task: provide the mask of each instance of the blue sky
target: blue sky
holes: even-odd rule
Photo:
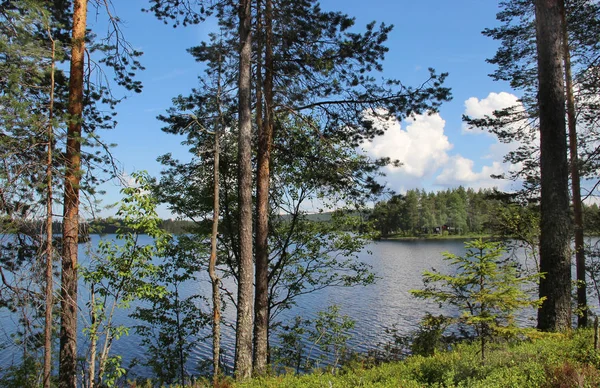
[[[417,85],[427,77],[427,68],[432,67],[439,72],[448,72],[447,86],[452,88],[453,101],[443,104],[438,115],[420,117],[393,125],[383,138],[365,146],[365,152],[375,156],[388,156],[399,159],[405,164],[401,168],[388,170],[385,180],[392,189],[402,192],[412,188],[422,188],[431,191],[462,185],[476,188],[496,186],[509,190],[511,183],[488,179],[491,172],[497,174],[512,167],[501,164],[507,146],[498,144],[495,137],[485,133],[472,133],[466,130],[461,120],[462,113],[480,116],[513,103],[516,98],[508,84],[494,81],[488,76],[495,68],[484,61],[493,56],[498,43],[480,34],[483,29],[497,25],[498,2],[487,0],[423,0],[417,1],[361,0],[321,1],[323,10],[341,11],[355,17],[357,28],[374,20],[395,26],[389,37],[383,76],[400,79],[407,85]],[[118,107],[118,127],[102,135],[106,142],[119,144],[113,153],[127,173],[137,170],[146,170],[157,177],[161,168],[155,158],[168,152],[187,159],[186,151],[179,143],[184,139],[162,133],[161,124],[155,117],[171,106],[171,99],[180,94],[185,94],[198,85],[197,77],[202,73],[201,64],[196,63],[185,50],[202,41],[216,27],[213,20],[196,26],[172,28],[155,19],[153,15],[139,11],[149,3],[144,0],[114,1],[115,12],[124,22],[123,32],[132,45],[145,53],[141,60],[146,68],[139,76],[144,85],[143,94],[133,94]],[[114,182],[103,187],[108,193],[104,201],[107,205],[118,200],[119,186]],[[96,15],[92,6],[88,25],[100,35],[103,15]],[[161,216],[169,217],[163,208]]]

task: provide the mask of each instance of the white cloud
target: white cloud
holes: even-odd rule
[[[515,95],[505,92],[499,93],[491,93],[485,98],[480,100],[476,97],[472,97],[465,101],[465,110],[464,114],[473,118],[483,118],[486,116],[492,116],[494,111],[514,106],[524,109],[522,104]],[[491,145],[487,154],[481,158],[503,163],[497,164],[501,168],[501,172],[493,172],[496,174],[518,171],[522,169],[521,163],[516,164],[504,163],[502,162],[505,156],[510,152],[517,150],[521,144],[517,141],[506,143],[498,141]],[[508,130],[513,132],[522,131],[527,131],[530,129],[528,123],[524,122],[515,122]],[[483,132],[479,129],[469,129],[467,125],[463,123],[463,134],[477,134]],[[533,137],[528,140],[530,142],[539,142],[539,137],[537,132],[533,132]],[[486,131],[491,136],[495,136],[494,134]]]
[[[388,157],[399,160],[404,164],[400,167],[387,167],[385,171],[387,175],[386,180],[390,188],[402,192],[409,189],[427,186],[426,182],[445,187],[454,187],[461,185],[476,188],[485,188],[498,187],[506,190],[511,182],[491,178],[491,175],[500,175],[515,170],[518,166],[503,163],[504,156],[510,151],[515,149],[519,144],[494,142],[487,151],[483,148],[479,161],[486,161],[485,166],[458,154],[450,154],[453,146],[445,132],[446,121],[438,114],[418,115],[407,120],[401,125],[395,118],[375,124],[387,129],[385,134],[362,146],[364,152],[373,157]],[[498,110],[519,104],[517,96],[502,91],[501,93],[490,93],[486,98],[480,99],[473,97],[465,101],[465,114],[475,118],[482,118]],[[463,134],[478,133],[463,126]]]
[[[454,155],[443,168],[441,173],[436,177],[435,182],[438,185],[454,187],[460,185],[481,188],[489,188],[501,186],[501,182],[496,179],[491,178],[491,175],[496,175],[500,174],[504,171],[500,162],[494,161],[491,166],[483,166],[480,172],[474,172],[474,161],[463,157],[459,155]]]
[[[518,101],[518,97],[512,94],[505,92],[496,93],[492,92],[485,98],[480,100],[476,97],[471,97],[465,101],[465,115],[475,119],[480,119],[492,115],[494,111],[501,110],[513,106],[522,104]],[[483,132],[478,128],[471,128],[464,122],[462,129],[463,134],[478,134]]]
[[[409,178],[422,178],[431,174],[444,164],[448,158],[447,152],[453,147],[444,133],[445,122],[439,114],[421,115],[406,120],[407,125],[405,131],[397,120],[392,119],[378,125],[387,128],[385,134],[376,138],[371,142],[365,143],[362,147],[367,154],[374,157],[388,157],[399,160],[404,164],[400,167],[388,167],[388,173],[400,173]]]

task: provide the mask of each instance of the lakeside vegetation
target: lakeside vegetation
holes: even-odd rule
[[[215,385],[210,380],[201,380],[184,386],[190,388],[199,388],[217,386],[223,388],[304,388],[321,387],[344,388],[354,387],[413,388],[431,387],[514,388],[596,387],[600,385],[600,351],[594,348],[594,331],[590,329],[580,329],[572,332],[561,334],[538,333],[534,336],[517,338],[509,341],[491,343],[485,364],[481,362],[478,344],[466,341],[454,344],[449,350],[437,351],[431,355],[414,355],[398,361],[380,363],[376,359],[367,357],[356,357],[346,360],[344,365],[334,373],[318,369],[306,374],[298,375],[291,371],[287,374],[257,378],[247,382],[237,383],[232,379],[223,378]],[[142,380],[130,383],[129,387],[148,388],[155,386],[151,380]],[[180,384],[171,388],[182,388]]]
[[[412,356],[403,361],[386,363],[374,367],[370,359],[358,359],[350,362],[335,374],[318,371],[302,376],[290,374],[283,376],[256,379],[246,383],[231,384],[232,387],[255,388],[350,387],[387,387],[391,388],[444,387],[517,388],[524,387],[596,387],[600,385],[600,356],[597,350],[593,350],[593,331],[588,329],[565,334],[538,334],[538,338],[521,338],[514,341],[491,344],[485,363],[481,362],[478,344],[465,342],[455,345],[451,351],[441,351],[429,356]]]

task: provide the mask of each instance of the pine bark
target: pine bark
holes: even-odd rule
[[[252,127],[251,106],[251,0],[241,0],[238,12],[239,20],[239,36],[240,40],[239,57],[238,105],[239,109],[238,160],[239,228],[239,240],[240,250],[238,268],[238,291],[236,332],[235,377],[239,380],[250,378],[252,373],[252,368],[253,288],[252,216],[252,177],[251,154]]]
[[[61,317],[60,340],[59,377],[59,386],[66,388],[76,387],[77,335],[77,271],[79,223],[79,190],[81,175],[81,135],[83,104],[85,37],[86,32],[87,0],[76,0],[74,4],[69,89],[68,108],[69,118],[65,159],[65,180],[63,209],[63,238],[61,284]]]
[[[540,271],[546,275],[540,280],[539,296],[545,299],[538,312],[538,328],[547,331],[563,331],[571,328],[571,274],[570,251],[571,222],[569,211],[568,168],[567,153],[565,115],[565,93],[563,84],[562,51],[561,47],[562,35],[561,9],[564,0],[537,0],[535,4],[537,41],[539,91],[538,96],[540,121],[541,216],[540,251]]]
[[[576,116],[569,40],[566,17],[566,11],[563,4],[561,11],[562,22],[563,56],[565,71],[567,107],[568,132],[569,140],[572,197],[574,220],[576,270],[577,286],[577,295],[578,327],[585,327],[588,323],[587,294],[585,262],[583,215],[581,195],[577,133]]]
[[[263,91],[265,106],[265,114],[259,132],[257,164],[256,237],[256,263],[255,286],[255,312],[254,335],[254,375],[262,375],[266,373],[268,354],[268,327],[269,323],[268,310],[268,281],[269,259],[268,239],[269,229],[269,198],[270,176],[270,165],[273,131],[273,58],[272,35],[272,0],[266,0],[264,29],[265,65],[265,75],[263,85]]]

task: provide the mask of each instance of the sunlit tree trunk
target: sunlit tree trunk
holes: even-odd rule
[[[252,127],[251,106],[251,0],[241,0],[239,7],[239,36],[240,40],[239,55],[239,88],[238,93],[239,105],[238,176],[239,204],[239,239],[240,251],[238,267],[238,289],[236,335],[235,370],[235,377],[239,380],[251,377],[252,369],[253,285],[252,219],[252,177],[251,154]]]
[[[53,173],[52,169],[54,130],[53,121],[55,74],[55,58],[56,50],[55,42],[49,31],[49,38],[51,42],[50,100],[49,103],[49,120],[47,130],[46,181],[46,240],[45,255],[46,259],[45,278],[45,319],[44,342],[44,367],[43,384],[44,388],[50,388],[51,384],[52,360],[52,339],[53,317],[53,305],[54,301],[53,294],[54,283],[53,274],[53,259],[54,255],[53,242],[53,215],[52,211],[53,207]]]
[[[85,37],[86,32],[87,0],[74,0],[72,44],[71,54],[68,108],[69,118],[65,159],[66,166],[65,171],[63,235],[61,286],[61,317],[60,340],[59,387],[76,387],[77,337],[77,273],[79,217],[79,189],[81,177],[81,135],[83,104]]]
[[[213,316],[213,381],[215,385],[218,380],[220,372],[220,367],[219,363],[220,357],[220,345],[221,331],[220,329],[221,319],[220,279],[216,273],[217,257],[217,243],[219,222],[220,206],[220,175],[219,171],[220,165],[220,132],[222,125],[223,114],[221,110],[221,95],[222,91],[221,84],[221,61],[219,61],[217,81],[217,90],[216,101],[219,113],[217,120],[215,121],[214,136],[214,141],[213,182],[214,186],[213,191],[213,214],[211,240],[211,251],[209,263],[209,276],[211,280],[212,290]]]
[[[216,273],[217,251],[217,242],[219,215],[220,208],[219,205],[219,193],[220,189],[219,180],[219,161],[220,143],[218,127],[215,132],[214,169],[214,187],[213,218],[211,240],[211,252],[209,266],[209,274],[212,286],[213,318],[213,378],[216,383],[219,375],[220,341],[221,302],[219,290],[220,280]]]
[[[269,197],[270,175],[270,162],[273,131],[273,59],[272,26],[272,0],[266,0],[264,24],[265,74],[263,86],[265,106],[265,115],[259,128],[256,215],[256,265],[255,288],[254,356],[254,371],[257,376],[266,373],[268,351],[268,281],[269,259],[268,239],[269,225]]]
[[[539,90],[538,95],[540,119],[540,151],[541,197],[540,269],[545,275],[540,281],[540,297],[545,299],[538,313],[538,328],[542,330],[561,331],[570,329],[571,311],[571,275],[570,250],[571,223],[569,209],[567,146],[566,139],[564,79],[562,65],[562,36],[561,7],[564,7],[563,0],[536,0],[536,20]]]
[[[586,327],[588,320],[586,275],[585,266],[584,237],[583,218],[581,195],[579,165],[576,122],[576,118],[570,50],[565,8],[564,3],[561,11],[562,21],[563,57],[565,70],[568,126],[569,140],[571,179],[572,198],[574,217],[575,246],[577,289],[578,327]]]

